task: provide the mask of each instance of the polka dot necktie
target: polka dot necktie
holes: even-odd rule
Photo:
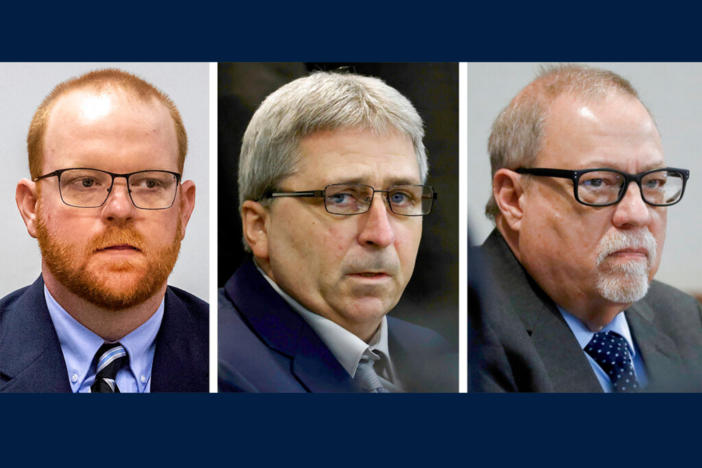
[[[366,393],[391,393],[386,389],[384,388],[378,376],[373,367],[374,365],[374,361],[368,359],[365,355],[359,363],[354,379]]]
[[[632,359],[629,352],[629,348],[626,339],[617,333],[612,331],[596,333],[585,349],[585,350],[597,363],[605,372],[611,380],[613,387],[615,393],[632,393],[640,390],[633,367]]]
[[[91,393],[121,393],[115,382],[118,371],[127,360],[127,354],[125,349],[118,343],[105,343],[99,349],[96,354],[97,360],[97,369],[95,381],[91,386]]]

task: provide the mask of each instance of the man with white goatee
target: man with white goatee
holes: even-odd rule
[[[666,164],[658,128],[629,81],[609,71],[576,65],[545,67],[537,78],[517,95],[495,120],[489,142],[493,181],[492,196],[485,211],[497,227],[483,245],[468,255],[486,269],[482,307],[470,309],[469,391],[580,392],[702,391],[702,309],[696,299],[652,279],[660,264],[665,238],[667,207],[681,202],[690,171]]]

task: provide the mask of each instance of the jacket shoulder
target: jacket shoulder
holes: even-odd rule
[[[179,288],[172,286],[167,287],[181,303],[191,314],[195,319],[207,322],[209,321],[209,304],[201,299]]]
[[[437,332],[393,317],[388,317],[388,339],[391,358],[400,378],[407,391],[414,392],[458,392],[458,357],[444,337]]]
[[[7,310],[12,309],[19,299],[26,293],[30,286],[26,286],[11,293],[0,299],[0,314]]]
[[[658,324],[668,324],[677,330],[686,330],[690,332],[697,329],[702,339],[702,304],[692,296],[664,283],[654,280],[651,283],[648,293],[636,306],[646,305],[654,315],[653,320]]]
[[[397,318],[388,316],[388,322],[389,332],[394,338],[407,343],[412,343],[412,346],[418,349],[428,350],[440,353],[447,353],[451,352],[451,348],[448,342],[442,335],[435,331]]]

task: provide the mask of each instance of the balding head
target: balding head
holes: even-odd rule
[[[504,168],[513,170],[519,167],[528,167],[533,166],[543,146],[545,135],[545,124],[552,104],[560,96],[567,94],[588,101],[599,101],[612,94],[626,95],[639,99],[638,93],[626,79],[611,71],[580,65],[553,65],[542,67],[536,79],[520,91],[494,122],[488,145],[493,179],[498,170]],[[500,213],[492,194],[486,206],[486,215],[493,219]]]
[[[187,135],[180,115],[175,105],[168,96],[147,82],[129,73],[116,69],[105,69],[90,72],[76,78],[70,79],[56,86],[44,100],[35,113],[31,123],[27,140],[30,173],[33,179],[41,175],[44,156],[45,136],[50,115],[57,102],[63,97],[75,91],[82,91],[97,95],[101,95],[113,93],[122,93],[133,99],[143,102],[150,102],[159,103],[167,109],[173,121],[177,138],[178,148],[178,170],[182,172],[187,151]]]

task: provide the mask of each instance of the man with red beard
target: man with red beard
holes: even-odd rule
[[[27,139],[31,180],[23,179],[17,185],[16,202],[30,235],[38,239],[42,255],[42,276],[32,285],[12,293],[0,301],[0,392],[208,392],[208,304],[193,296],[166,283],[175,264],[195,202],[195,183],[181,180],[188,140],[178,109],[167,96],[143,80],[121,70],[109,69],[92,72],[58,85],[35,112]]]
[[[660,263],[665,238],[667,207],[681,201],[690,172],[666,165],[658,128],[628,81],[612,72],[575,65],[545,67],[539,76],[513,99],[495,120],[489,142],[494,187],[486,211],[497,227],[481,248],[470,251],[469,262],[477,262],[490,272],[482,279],[481,308],[470,311],[469,391],[586,392],[702,391],[702,309],[694,298],[653,280]]]

